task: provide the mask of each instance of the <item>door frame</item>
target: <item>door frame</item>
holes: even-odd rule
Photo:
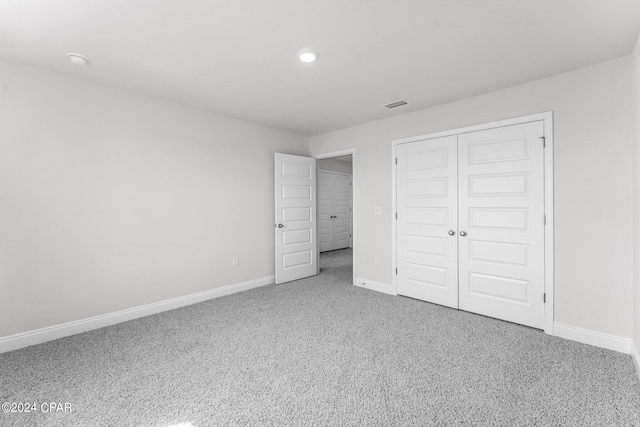
[[[355,201],[357,196],[356,187],[357,183],[356,174],[357,169],[356,152],[356,148],[352,148],[335,151],[320,153],[311,156],[318,160],[348,155],[352,155],[352,166],[351,181],[352,185],[351,192],[351,235],[352,233],[351,245],[353,253],[352,262],[352,284],[356,285],[356,263],[357,237],[355,224],[356,224],[356,205]],[[318,264],[319,266],[319,243],[317,243]],[[317,162],[317,167],[319,171],[319,162]],[[316,223],[316,237],[317,235],[317,221]],[[316,205],[318,199],[316,196]]]
[[[394,215],[392,215],[392,287],[397,296],[397,223],[396,219],[397,211],[396,191],[397,179],[397,170],[396,161],[398,145],[430,139],[520,124],[537,121],[543,121],[545,142],[544,161],[544,209],[546,221],[546,226],[544,232],[544,290],[546,297],[544,327],[544,332],[550,335],[554,335],[554,211],[553,203],[554,197],[553,157],[554,147],[553,124],[553,110],[530,115],[479,124],[426,134],[392,140],[392,154],[391,158],[392,172],[392,204]]]
[[[320,168],[319,163],[317,168],[318,178],[318,185],[319,183],[319,173],[323,172],[328,173],[339,175],[348,176],[350,185],[349,198],[350,196],[349,205],[349,226],[348,224],[350,236],[349,241],[349,248],[353,248],[353,202],[352,204],[353,198],[353,171],[351,174],[347,173],[321,169]],[[353,163],[352,166],[353,169]]]

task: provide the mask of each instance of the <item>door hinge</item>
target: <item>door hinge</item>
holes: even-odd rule
[[[546,227],[547,222],[547,218],[546,215],[543,215],[543,223]]]
[[[396,221],[398,218],[398,214],[396,211],[395,216]]]
[[[396,276],[398,273],[398,268],[396,268],[395,270],[396,272]]]
[[[547,147],[546,146],[546,137],[544,136],[538,138],[541,139],[542,139],[543,144],[543,148]]]
[[[546,293],[544,293],[543,296],[543,302],[546,303]]]
[[[398,159],[396,156],[395,161],[396,166],[398,163]]]

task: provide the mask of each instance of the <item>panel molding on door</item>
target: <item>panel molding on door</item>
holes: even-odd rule
[[[457,186],[457,135],[399,145],[397,149],[397,189],[396,193],[397,219],[397,293],[403,295],[455,308],[458,308],[458,279],[456,226],[457,220],[456,208]]]
[[[275,153],[275,283],[278,284],[318,274],[317,245],[315,234],[316,216],[316,159],[307,157]]]

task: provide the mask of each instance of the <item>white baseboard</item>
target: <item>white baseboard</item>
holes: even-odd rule
[[[79,320],[4,337],[0,337],[0,353],[6,352],[33,345],[100,328],[189,305],[274,283],[274,275],[238,283],[188,295],[140,306]]]
[[[356,278],[354,284],[356,286],[392,295],[396,296],[396,293],[391,285],[383,283],[360,278]]]
[[[598,347],[616,351],[627,354],[631,354],[632,344],[631,339],[595,331],[562,324],[556,322],[554,325],[554,335],[563,338],[591,345]]]
[[[632,342],[631,345],[631,355],[633,359],[639,379],[640,377],[640,354],[634,342]]]

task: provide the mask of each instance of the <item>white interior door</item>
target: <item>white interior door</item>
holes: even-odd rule
[[[318,274],[318,262],[317,243],[315,234],[316,218],[316,159],[307,157],[276,153],[275,158],[275,254],[276,258],[275,279],[276,284],[291,281]]]
[[[323,171],[318,171],[318,231],[319,251],[323,252],[332,250],[333,244],[333,219],[332,194],[332,182],[331,175]]]
[[[346,248],[350,246],[350,212],[351,182],[350,175],[325,171],[319,171],[318,186],[319,186],[318,199],[318,235],[320,252]]]
[[[396,191],[397,221],[397,293],[404,295],[541,329],[545,326],[544,264],[545,236],[544,121],[526,123],[397,145]]]
[[[459,274],[460,279],[459,308],[465,310],[541,329],[544,327],[544,176],[543,121],[538,121],[459,135],[458,157],[459,161]]]
[[[350,246],[350,195],[351,189],[350,176],[342,174],[331,174],[333,183],[333,250],[346,248]]]
[[[399,145],[397,151],[397,268],[397,292],[403,295],[451,307],[458,308],[457,214],[457,137],[456,135]]]

